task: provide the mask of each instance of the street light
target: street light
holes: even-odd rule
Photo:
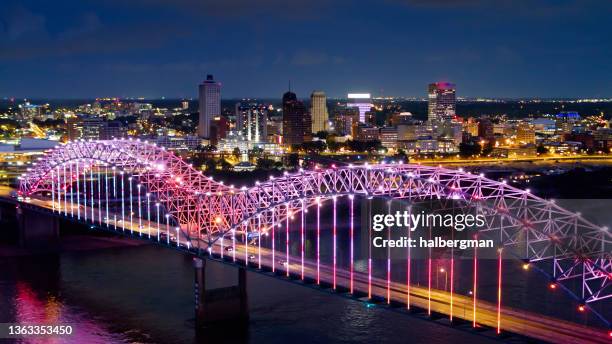
[[[440,273],[444,273],[445,277],[445,281],[444,288],[445,292],[447,289],[447,281],[448,273],[445,269],[444,267],[440,268],[439,271]]]

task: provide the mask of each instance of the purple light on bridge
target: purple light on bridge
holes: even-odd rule
[[[350,286],[349,288],[352,295],[354,292],[354,195],[349,195],[350,203]]]
[[[473,318],[472,325],[475,329],[477,326],[477,291],[478,287],[477,282],[478,272],[477,249],[478,248],[474,247],[473,268],[473,288],[472,292],[473,298]],[[475,235],[474,238],[477,239],[477,235]]]
[[[275,258],[275,251],[276,253],[275,246],[275,239],[276,225],[275,218],[276,208],[272,208],[271,220],[271,224],[272,238],[271,237],[272,244],[272,272],[275,272],[275,263],[276,265]]]
[[[301,265],[301,280],[304,280],[304,267],[305,261],[304,242],[305,242],[304,233],[305,227],[304,229],[305,223],[305,201],[301,199],[301,218],[300,237]]]
[[[289,230],[289,220],[291,216],[291,212],[289,203],[287,203],[286,216],[286,263],[285,261],[286,267],[286,276],[289,277],[290,273],[289,245],[290,241]]]
[[[317,232],[316,253],[316,258],[317,272],[316,279],[317,285],[320,285],[320,209],[322,205],[321,203],[321,199],[317,198]]]

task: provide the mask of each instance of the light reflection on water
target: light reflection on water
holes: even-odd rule
[[[61,295],[61,291],[57,289],[58,261],[57,257],[40,256],[37,260],[30,257],[4,259],[0,260],[3,267],[0,279],[0,322],[24,324],[47,324],[52,325],[59,324],[72,325],[74,330],[70,337],[34,337],[15,340],[14,342],[21,343],[124,343],[131,342],[120,333],[114,333],[104,326],[102,322],[83,309],[67,304]],[[4,339],[5,343],[10,340]]]

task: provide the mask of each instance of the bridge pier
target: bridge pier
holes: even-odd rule
[[[193,259],[194,267],[194,278],[195,322],[197,328],[203,328],[214,325],[217,326],[226,324],[234,326],[238,323],[247,324],[249,316],[248,307],[247,282],[247,277],[246,270],[243,266],[238,269],[238,285],[210,290],[206,290],[206,260],[197,257]]]
[[[54,216],[42,213],[17,205],[16,210],[16,216],[19,229],[19,245],[24,248],[45,249],[57,249],[59,245],[59,219]]]

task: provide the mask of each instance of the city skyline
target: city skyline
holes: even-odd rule
[[[210,73],[223,82],[224,94],[229,98],[254,97],[261,98],[280,97],[291,79],[295,93],[305,95],[316,89],[324,90],[330,98],[341,96],[351,89],[379,95],[422,97],[424,84],[436,81],[451,81],[462,86],[457,97],[611,98],[612,85],[606,76],[611,74],[608,62],[612,48],[606,43],[611,29],[603,24],[612,7],[607,3],[567,1],[558,4],[540,0],[516,5],[505,1],[490,5],[480,1],[392,1],[377,3],[371,1],[297,2],[291,10],[281,2],[271,0],[255,4],[236,0],[230,4],[184,0],[171,4],[160,1],[129,3],[120,17],[116,15],[115,2],[100,3],[65,1],[64,6],[33,1],[9,1],[0,17],[0,68],[5,82],[0,85],[0,97],[33,98],[87,98],[105,96],[159,98],[194,98],[193,85]],[[248,20],[265,13],[269,21]]]

